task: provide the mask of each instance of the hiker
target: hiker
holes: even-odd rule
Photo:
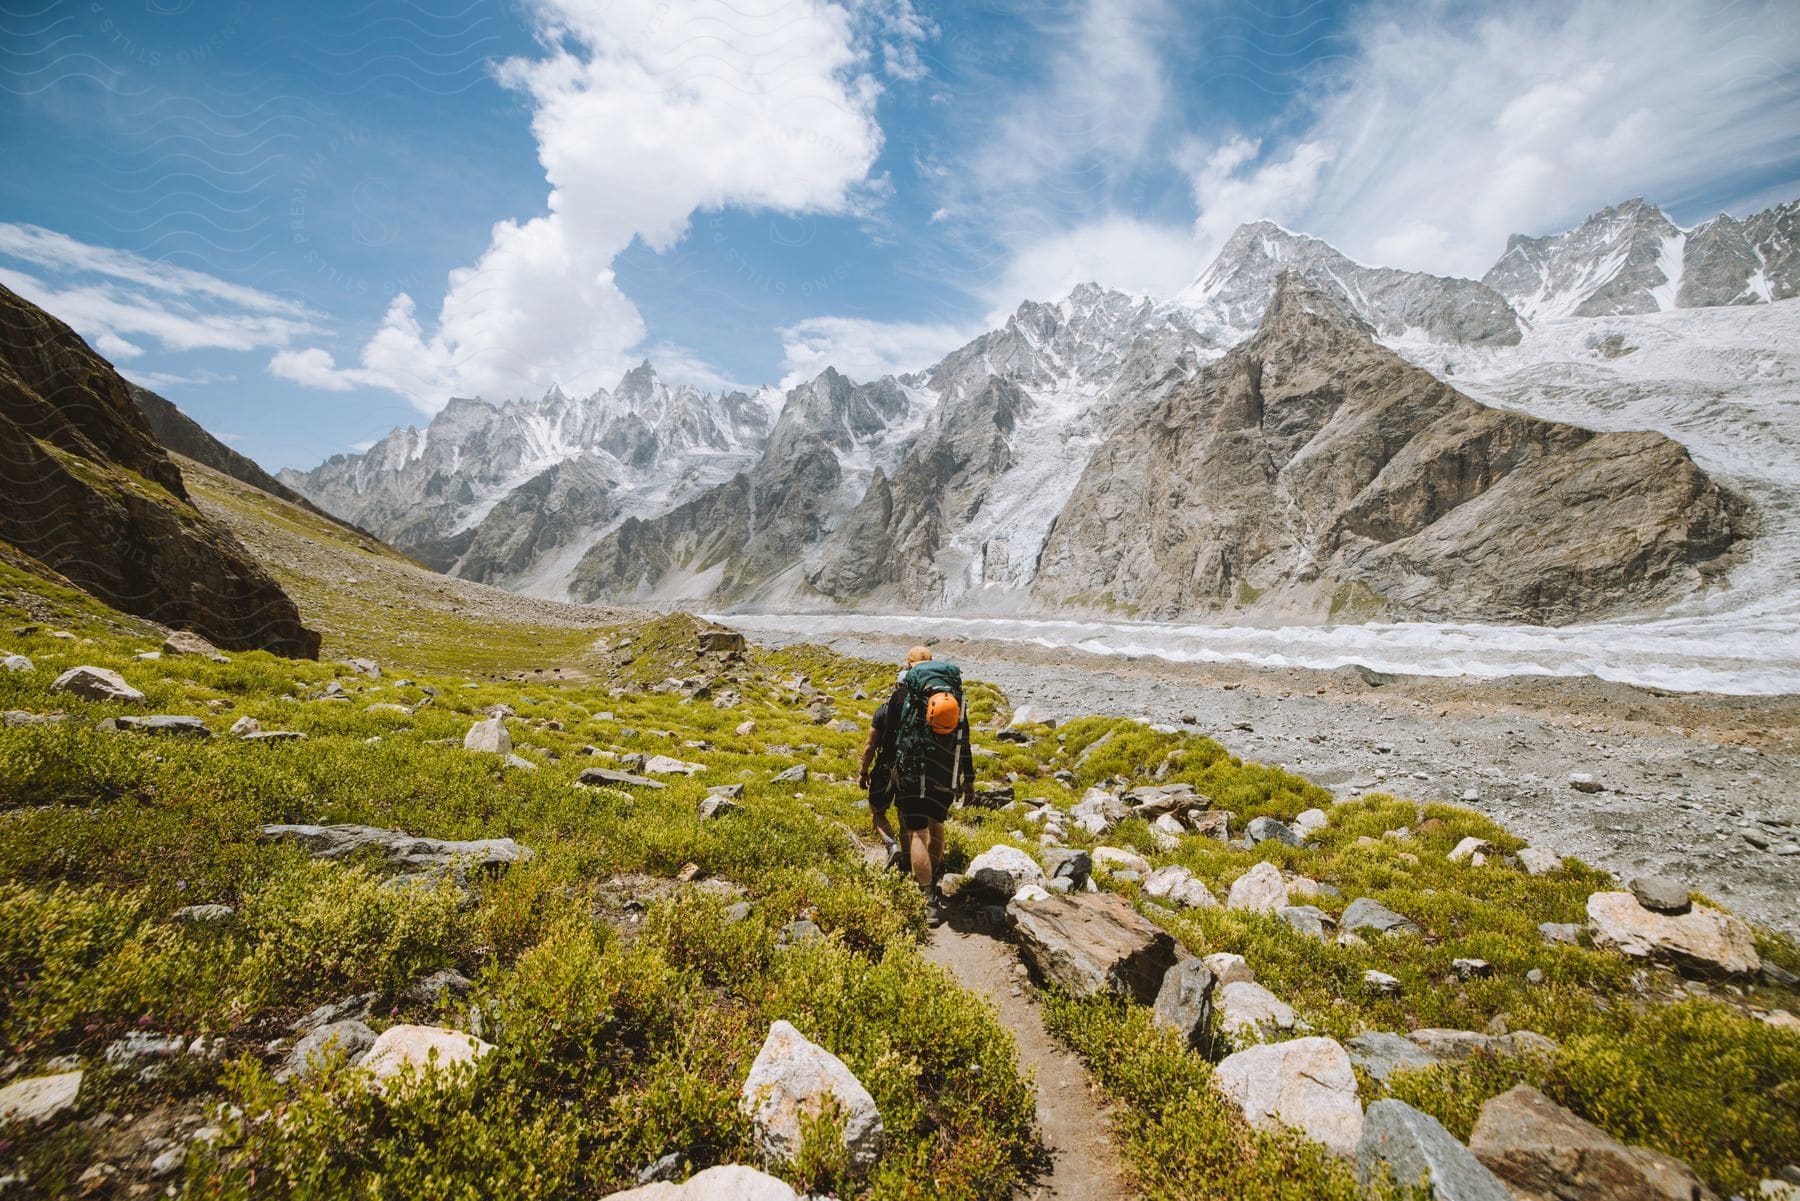
[[[944,823],[959,792],[967,803],[973,803],[974,775],[970,733],[964,705],[960,670],[953,664],[936,662],[929,649],[919,645],[908,652],[908,668],[888,703],[894,716],[894,751],[895,805],[899,812],[907,856],[915,881],[927,895],[929,919],[935,926],[943,921],[936,883],[944,852]]]
[[[858,778],[859,787],[867,790],[872,822],[887,851],[886,867],[905,871],[905,854],[888,814],[895,792],[893,765],[896,720],[900,706],[892,696],[874,710],[863,753]]]

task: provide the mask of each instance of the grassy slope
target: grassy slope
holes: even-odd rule
[[[813,724],[791,680],[802,673],[859,721],[890,670],[807,648],[751,656],[728,709],[653,688],[691,671],[692,626],[678,618],[628,626],[435,577],[340,529],[184,463],[202,507],[227,517],[326,633],[328,655],[371,654],[387,669],[383,681],[259,654],[137,662],[130,653],[153,644],[115,615],[0,562],[0,630],[52,617],[84,640],[4,636],[37,670],[0,674],[0,709],[69,712],[66,724],[0,728],[0,1039],[28,1071],[69,1053],[89,1067],[80,1118],[107,1111],[133,1119],[227,1097],[241,1109],[213,1151],[193,1158],[180,1187],[203,1196],[601,1196],[671,1149],[697,1166],[752,1157],[735,1092],[770,1020],[783,1016],[842,1056],[873,1091],[887,1120],[890,1153],[865,1191],[874,1196],[1004,1196],[1032,1157],[1031,1104],[1008,1038],[985,1009],[917,956],[922,910],[909,887],[864,865],[843,827],[864,827],[851,777],[859,735]],[[1319,851],[1278,851],[1284,865],[1341,888],[1328,913],[1367,893],[1424,923],[1430,937],[1347,949],[1308,942],[1274,921],[1220,910],[1152,914],[1197,951],[1240,950],[1263,981],[1324,1033],[1507,1021],[1564,1042],[1552,1061],[1484,1062],[1397,1079],[1393,1089],[1465,1134],[1481,1099],[1526,1077],[1617,1134],[1682,1154],[1720,1188],[1743,1190],[1800,1144],[1800,1040],[1743,1012],[1748,1002],[1794,1005],[1781,994],[1667,1002],[1669,979],[1637,987],[1625,962],[1587,949],[1542,946],[1537,921],[1576,921],[1598,875],[1578,866],[1551,877],[1449,864],[1444,855],[1466,833],[1518,845],[1475,813],[1375,798],[1336,807]],[[1298,1139],[1248,1130],[1209,1088],[1210,1067],[1121,1005],[1052,1000],[1052,1020],[1120,1101],[1119,1132],[1149,1196],[1350,1196],[1352,1174]],[[334,1075],[304,1087],[276,1084],[265,1045],[311,1006],[366,989],[383,994],[377,1020],[472,1021],[465,1004],[428,1015],[394,1003],[407,982],[443,966],[475,977],[483,1032],[500,1047],[465,1088],[382,1100]],[[1087,718],[1019,746],[989,743],[983,776],[1019,771],[1022,789],[1066,807],[1089,784],[1114,777],[1188,779],[1238,816],[1291,816],[1330,797],[1288,773],[1234,760],[1206,738]],[[463,908],[456,893],[384,891],[369,865],[318,865],[254,838],[263,822],[352,820],[445,837],[513,836],[539,852],[534,863],[480,884],[478,903]],[[55,672],[80,661],[115,667],[150,694],[150,711],[200,714],[218,731],[240,714],[311,736],[304,744],[187,743],[96,732],[92,720],[120,710],[48,694]],[[42,1132],[0,1132],[36,1189],[52,1196],[116,1143],[117,1128],[75,1119]],[[99,1052],[125,1031],[144,1028],[226,1038],[222,1060],[191,1059],[149,1083],[104,1067]],[[590,748],[670,754],[706,767],[662,792],[590,790],[572,784]],[[496,703],[506,703],[526,772],[445,744]],[[1258,856],[1191,837],[1156,862],[1185,862],[1219,893]],[[1000,839],[1032,845],[1010,814],[972,813],[952,826],[952,867]],[[671,883],[686,864],[747,888],[752,917],[728,923],[722,897]],[[695,809],[708,784],[744,782],[747,812],[703,823]],[[831,1156],[815,1152],[788,1174],[799,1184],[855,1191]],[[216,931],[169,923],[177,906],[218,901],[239,911]],[[828,931],[824,942],[778,951],[779,927],[804,914]],[[1493,980],[1454,983],[1449,960],[1469,954],[1495,963]],[[1400,999],[1368,995],[1360,974],[1374,966],[1403,979]],[[796,761],[814,772],[798,789],[767,782]],[[1419,833],[1372,849],[1355,841],[1406,824]],[[1133,822],[1109,840],[1148,850],[1149,830]],[[564,678],[506,679],[525,667],[565,667]],[[351,701],[308,700],[335,678]],[[1005,703],[978,689],[977,720]],[[1765,953],[1794,967],[1792,948],[1765,941]],[[1079,764],[1079,752],[1111,730],[1109,743]]]

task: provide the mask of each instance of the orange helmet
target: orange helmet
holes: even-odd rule
[[[949,692],[939,692],[933,694],[928,700],[926,712],[927,724],[934,733],[941,736],[951,734],[957,729],[961,719],[960,707],[955,697]]]

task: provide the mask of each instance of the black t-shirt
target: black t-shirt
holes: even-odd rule
[[[891,799],[894,790],[892,772],[897,741],[898,716],[900,709],[900,700],[904,692],[903,686],[873,711],[871,726],[876,738],[876,755],[871,769],[869,790],[872,800]]]

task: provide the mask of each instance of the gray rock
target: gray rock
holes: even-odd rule
[[[1362,1135],[1363,1115],[1351,1062],[1343,1047],[1327,1037],[1305,1037],[1284,1042],[1252,1047],[1227,1057],[1216,1068],[1214,1079],[1222,1094],[1238,1105],[1253,1126],[1281,1125],[1296,1130],[1341,1156],[1355,1156]]]
[[[341,1050],[348,1065],[358,1064],[376,1042],[376,1033],[360,1020],[349,1019],[337,1021],[315,1027],[297,1042],[286,1062],[287,1069],[300,1079],[309,1078],[333,1054],[333,1048]]]
[[[1244,981],[1234,981],[1217,989],[1215,1003],[1225,1033],[1237,1042],[1265,1040],[1296,1028],[1297,1020],[1293,1009],[1260,984]]]
[[[1278,841],[1288,846],[1297,847],[1304,845],[1304,836],[1276,818],[1266,817],[1253,818],[1246,827],[1246,837],[1250,846],[1265,841]]]
[[[116,672],[110,669],[91,666],[77,666],[64,671],[51,683],[51,692],[64,692],[90,700],[134,704],[143,704],[146,699],[145,694],[130,685]]]
[[[1190,959],[1177,963],[1166,972],[1153,1004],[1153,1021],[1177,1032],[1189,1048],[1204,1054],[1210,1053],[1213,1008],[1212,997],[1215,982],[1213,974],[1202,961]]]
[[[1491,977],[1494,969],[1489,962],[1479,958],[1455,958],[1452,965],[1453,973],[1458,979],[1467,980]]]
[[[260,732],[262,727],[257,719],[246,715],[236,719],[229,728],[227,732],[230,737],[241,738],[247,735]]]
[[[1442,1061],[1409,1039],[1389,1032],[1379,1031],[1368,1031],[1353,1038],[1345,1046],[1353,1062],[1384,1084],[1394,1072],[1420,1070],[1436,1066]]]
[[[1416,923],[1368,897],[1359,897],[1349,903],[1340,920],[1341,928],[1347,932],[1357,932],[1372,930],[1388,934],[1419,934],[1423,932]]]
[[[664,1180],[654,1181],[630,1190],[611,1194],[602,1201],[798,1201],[797,1193],[782,1180],[746,1166],[733,1164],[707,1168],[679,1184]],[[665,1156],[657,1165],[671,1157]]]
[[[771,783],[805,783],[808,778],[808,768],[803,764],[797,764],[778,773],[771,779]]]
[[[208,925],[220,923],[228,920],[234,916],[235,910],[230,906],[219,904],[200,904],[179,908],[170,915],[170,920],[179,924]]]
[[[1694,1201],[1712,1196],[1686,1163],[1643,1147],[1628,1147],[1573,1113],[1556,1105],[1533,1087],[1522,1084],[1485,1102],[1468,1143],[1475,1157],[1520,1195],[1564,1201],[1612,1201],[1621,1197],[1641,1201]]]
[[[1315,906],[1284,906],[1276,911],[1276,917],[1304,936],[1325,942],[1329,939],[1328,931],[1334,924],[1328,915]]]
[[[1508,1188],[1436,1120],[1401,1101],[1385,1098],[1368,1105],[1357,1154],[1359,1178],[1368,1186],[1386,1174],[1397,1187],[1424,1186],[1435,1201],[1513,1201]]]
[[[1596,946],[1613,949],[1626,956],[1664,961],[1684,970],[1731,975],[1754,975],[1762,964],[1750,926],[1735,916],[1706,906],[1692,906],[1687,912],[1673,915],[1656,912],[1641,905],[1630,892],[1600,892],[1588,897],[1589,931]]]
[[[698,812],[701,819],[713,819],[746,812],[744,806],[726,797],[717,795],[709,795],[700,802]]]
[[[1054,894],[1029,904],[1010,903],[1005,910],[1018,941],[1022,958],[1043,979],[1079,997],[1114,993],[1147,1004],[1154,1003],[1168,969],[1177,961],[1174,938],[1142,917],[1123,899],[1111,893]]]
[[[1274,864],[1264,861],[1255,864],[1234,881],[1228,893],[1226,908],[1273,914],[1287,905],[1288,897],[1287,885],[1280,871]]]
[[[533,859],[534,852],[509,838],[457,841],[412,836],[398,831],[355,825],[274,825],[262,827],[260,842],[299,844],[317,859],[341,860],[367,848],[380,852],[390,865],[411,869],[450,867],[454,865],[471,869],[496,869]]]
[[[802,918],[789,922],[777,934],[776,945],[784,947],[823,938],[825,933],[814,921]]]
[[[297,1032],[306,1032],[322,1026],[353,1019],[365,1019],[371,1014],[377,997],[375,992],[366,992],[319,1006],[289,1027]]]
[[[84,1074],[80,1069],[16,1080],[0,1088],[0,1126],[11,1124],[22,1127],[46,1122],[73,1109],[77,1102]]]
[[[13,653],[5,655],[0,661],[0,666],[10,672],[29,672],[34,670],[34,666],[31,660],[25,655]]]
[[[118,1066],[131,1064],[141,1060],[167,1058],[183,1054],[187,1044],[186,1040],[177,1035],[165,1035],[147,1031],[133,1031],[109,1044],[104,1052],[103,1058],[107,1064]]]
[[[742,800],[745,794],[745,786],[740,783],[732,783],[710,786],[707,791],[709,795],[723,797],[729,800]]]
[[[1044,877],[1043,871],[1031,856],[1018,848],[1000,843],[977,855],[970,863],[966,873],[969,878],[966,888],[985,894],[1003,902],[1011,898],[1025,885],[1041,883]]]
[[[213,733],[200,718],[183,715],[154,715],[150,716],[122,716],[113,719],[119,729],[129,730],[153,735],[194,737],[203,739],[212,737]]]
[[[801,1150],[804,1125],[833,1105],[842,1116],[844,1145],[852,1172],[865,1173],[880,1159],[884,1140],[883,1119],[872,1097],[844,1063],[824,1048],[807,1040],[789,1022],[775,1021],[749,1071],[741,1093],[740,1108],[749,1117],[757,1146],[772,1162],[792,1162]]]
[[[1579,945],[1585,928],[1581,923],[1557,923],[1545,922],[1539,924],[1538,929],[1547,943],[1572,945]]]
[[[1604,787],[1602,783],[1589,773],[1578,773],[1570,773],[1569,783],[1572,788],[1583,793],[1597,793],[1603,791]]]
[[[1092,861],[1090,854],[1085,850],[1065,848],[1054,848],[1046,851],[1043,856],[1044,867],[1051,880],[1066,879],[1070,887],[1081,889],[1086,885],[1091,875]]]
[[[609,785],[662,790],[667,786],[661,782],[630,773],[597,767],[582,769],[577,778],[577,783],[591,787]]]
[[[1547,874],[1559,870],[1562,865],[1562,857],[1550,851],[1533,847],[1525,847],[1519,851],[1517,857],[1522,868],[1530,875],[1534,876]]]
[[[435,1005],[445,999],[459,999],[467,997],[473,990],[473,982],[453,969],[441,969],[425,976],[414,982],[404,993],[404,999],[414,1004],[428,1006]]]
[[[738,901],[728,906],[724,912],[724,919],[727,924],[734,924],[747,919],[752,914],[752,907],[749,901]]]
[[[1671,915],[1686,914],[1692,907],[1689,887],[1683,882],[1667,876],[1651,875],[1636,877],[1629,881],[1628,888],[1641,906],[1654,912]]]
[[[1364,983],[1374,992],[1384,995],[1398,995],[1402,989],[1402,983],[1398,978],[1375,969],[1366,969],[1363,974]]]
[[[277,743],[295,741],[305,741],[309,737],[304,732],[288,731],[275,731],[259,730],[241,735],[241,740],[247,743]]]
[[[512,754],[513,742],[503,717],[495,716],[476,723],[467,732],[463,741],[464,749],[472,752],[496,754],[506,756]]]

